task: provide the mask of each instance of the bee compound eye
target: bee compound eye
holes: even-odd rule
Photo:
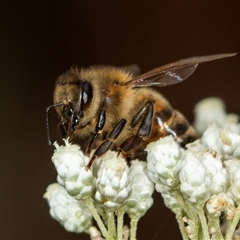
[[[93,95],[93,91],[92,87],[90,83],[85,81],[85,82],[82,83],[82,104],[86,105],[90,103],[89,102],[91,101]]]

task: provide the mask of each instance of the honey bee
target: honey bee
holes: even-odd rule
[[[168,135],[172,135],[176,141],[182,146],[196,139],[196,134],[193,128],[182,114],[178,111],[173,109],[168,101],[157,91],[153,87],[162,87],[178,83],[189,77],[196,69],[199,63],[201,63],[236,55],[235,53],[222,54],[189,58],[181,60],[156,68],[142,75],[136,76],[126,69],[109,66],[96,66],[86,69],[72,68],[57,79],[53,95],[54,104],[50,106],[46,109],[47,117],[47,128],[49,145],[51,143],[49,121],[49,110],[54,107],[60,117],[60,122],[59,127],[63,137],[71,139],[78,138],[89,141],[86,148],[86,154],[90,154],[91,150],[95,149],[90,159],[89,164],[85,167],[90,168],[94,159],[100,156],[110,149],[116,150],[122,153],[126,158],[133,158],[143,152],[147,144],[160,138]]]

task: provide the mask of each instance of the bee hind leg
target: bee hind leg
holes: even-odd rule
[[[139,120],[141,116],[144,112],[145,114],[143,118],[139,127],[136,135],[133,135],[125,140],[120,146],[119,149],[120,152],[126,153],[130,151],[136,147],[139,146],[142,141],[144,141],[148,139],[150,135],[152,127],[152,122],[154,111],[154,107],[152,102],[147,102],[146,106],[133,118],[132,123],[138,122],[135,120]]]
[[[109,150],[111,146],[116,139],[122,131],[122,130],[126,123],[126,121],[125,119],[121,119],[114,127],[111,132],[107,135],[106,139],[100,144],[93,154],[87,166],[86,165],[86,169],[90,169],[90,168],[92,164],[95,159],[103,154],[108,150]]]

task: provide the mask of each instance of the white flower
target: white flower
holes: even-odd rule
[[[220,137],[222,141],[223,145],[222,147],[223,149],[223,153],[227,156],[231,156],[235,157],[240,158],[240,135],[237,134],[233,132],[228,128],[225,128],[220,131]]]
[[[225,117],[226,113],[225,106],[224,102],[219,98],[214,97],[210,97],[202,100],[197,103],[194,110],[195,115],[195,119],[193,125],[199,135],[203,135],[202,134],[208,126],[209,124],[213,122],[217,122],[221,124],[225,122]]]
[[[126,211],[131,218],[135,217],[138,218],[142,217],[151,206],[152,206],[153,202],[153,198],[151,197],[153,193],[154,189],[154,185],[150,180],[147,175],[147,163],[142,161],[134,160],[135,161],[131,161],[131,165],[129,175],[132,176],[132,191],[126,202]]]
[[[233,159],[224,162],[229,178],[228,176],[230,186],[228,190],[227,191],[228,196],[234,200],[237,204],[240,204],[240,160],[238,159]]]
[[[155,142],[150,143],[145,150],[148,152],[147,159],[148,177],[156,184],[156,188],[158,188],[157,185],[165,185],[171,188],[176,188],[179,184],[179,180],[178,175],[181,168],[183,151],[179,146],[174,140],[172,136],[169,136],[162,138]]]
[[[196,141],[187,145],[187,149],[188,148],[186,152],[187,156],[185,157],[189,158],[189,154],[192,155],[195,160],[199,161],[199,162],[205,170],[205,174],[207,174],[210,181],[210,185],[208,190],[210,194],[210,195],[215,194],[222,192],[225,192],[227,187],[227,175],[226,170],[223,166],[222,159],[222,155],[218,152],[213,150],[207,149],[201,144],[199,140]],[[186,168],[186,164],[185,159],[184,162]]]
[[[92,216],[90,212],[86,206],[82,201],[78,201],[76,200],[68,194],[64,187],[56,183],[55,183],[48,186],[46,193],[44,194],[44,198],[47,200],[50,207],[50,215],[62,225],[67,231],[79,233],[84,232],[88,232],[89,227],[92,225]]]
[[[211,123],[208,128],[207,128],[203,134],[201,139],[201,143],[207,148],[209,149],[213,149],[222,153],[222,141],[220,137],[220,131],[222,128],[222,127],[219,123],[213,122],[215,123]]]
[[[195,117],[193,125],[198,134],[200,135],[204,134],[203,133],[211,123],[215,122],[226,127],[228,127],[234,132],[238,134],[240,133],[240,130],[238,122],[239,122],[239,116],[236,114],[232,114],[234,113],[227,114],[226,111],[225,104],[222,99],[215,97],[210,97],[202,100],[198,102],[195,106],[194,113],[195,113]]]
[[[228,113],[225,117],[225,126],[230,128],[232,132],[239,134],[240,134],[239,120],[239,116],[237,114],[231,113],[229,115]]]
[[[56,150],[54,152],[52,159],[53,162],[57,171],[58,175],[57,179],[59,183],[65,187],[69,194],[77,199],[83,199],[81,198],[91,197],[93,189],[93,185],[92,184],[93,180],[92,171],[85,168],[89,160],[89,158],[84,155],[80,149],[79,145],[71,144],[67,141],[69,140],[65,140],[65,146],[59,146],[55,143]]]
[[[211,184],[209,189],[210,195],[219,193],[224,192],[226,191],[227,183],[227,176],[226,170],[223,166],[222,161],[222,155],[217,152],[213,150],[208,150],[201,152],[201,158],[200,160],[202,164],[205,168],[207,172],[207,173],[211,180]]]
[[[227,219],[232,219],[233,216],[235,212],[235,209],[234,204],[231,198],[230,198],[223,192],[222,192],[215,195],[212,195],[209,199],[206,204],[206,209],[209,215],[213,216],[214,217],[220,217],[223,211],[224,212],[227,214]]]
[[[204,151],[206,149],[204,145],[201,143],[200,139],[197,139],[196,141],[186,144],[185,147],[189,150],[196,152],[200,151]]]
[[[186,153],[185,158],[183,162],[182,168],[179,175],[180,181],[180,189],[185,199],[194,204],[196,204],[200,207],[204,204],[209,197],[210,195],[209,189],[211,184],[211,180],[207,172],[207,171],[200,161],[201,155],[201,153],[195,152],[193,152],[187,149]]]
[[[97,172],[96,187],[95,199],[101,203],[108,208],[115,209],[121,205],[127,199],[131,192],[131,177],[127,174],[129,174],[129,169],[127,165],[126,160],[120,155],[116,152],[111,151],[107,151],[107,153],[102,156],[102,161]]]
[[[89,228],[89,232],[90,238],[92,240],[104,240],[101,235],[101,232],[99,231],[98,230],[96,227],[93,226]]]
[[[228,158],[235,157],[240,158],[240,135],[234,132],[228,127],[224,127],[216,123],[212,123],[207,129],[204,133],[201,139],[202,144],[207,148],[213,149],[222,153],[225,159],[230,159]]]

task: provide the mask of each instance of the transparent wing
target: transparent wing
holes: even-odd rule
[[[125,86],[132,88],[145,87],[154,86],[163,87],[169,85],[176,84],[184,80],[190,76],[196,69],[199,63],[211,61],[223,58],[235,56],[238,53],[227,53],[225,54],[221,54],[205,56],[198,56],[180,60],[160,67],[154,69],[144,74],[138,76],[123,84]]]

